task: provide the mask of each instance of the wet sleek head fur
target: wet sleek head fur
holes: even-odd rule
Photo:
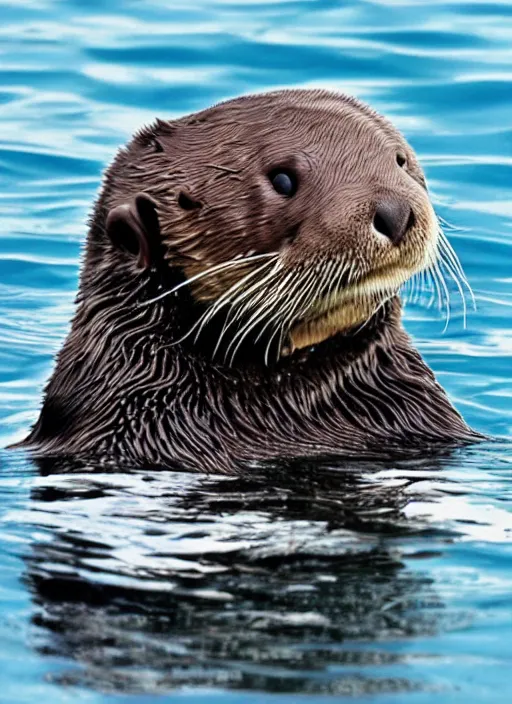
[[[318,453],[361,454],[379,449],[465,441],[476,438],[454,410],[400,327],[399,287],[418,272],[429,271],[438,291],[446,290],[437,270],[438,253],[444,251],[451,272],[460,280],[460,265],[440,234],[420,166],[411,147],[388,121],[355,99],[323,91],[293,90],[240,98],[174,121],[159,121],[139,132],[108,169],[88,235],[74,322],[46,394],[45,406],[28,442],[33,446],[54,454],[90,454],[119,461],[229,470],[240,460]]]
[[[356,100],[320,91],[289,91],[234,100],[171,123],[159,122],[138,134],[126,150],[121,151],[109,172],[97,216],[98,240],[90,244],[88,261],[117,265],[124,236],[128,252],[140,251],[133,264],[150,266],[158,256],[184,272],[196,300],[217,303],[206,315],[230,310],[255,328],[267,322],[266,332],[279,334],[286,350],[307,346],[367,320],[378,306],[415,273],[431,265],[436,257],[438,226],[415,154],[399,133],[387,121]],[[160,238],[161,254],[150,257],[145,237],[131,237],[125,230],[137,230],[137,200],[143,196],[160,229],[148,222],[148,236]],[[231,342],[238,341],[251,330],[230,325]],[[292,188],[289,194],[275,189],[276,178]]]

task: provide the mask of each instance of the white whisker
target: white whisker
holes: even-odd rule
[[[446,284],[442,271],[439,266],[437,261],[435,265],[432,269],[434,275],[440,285],[445,297],[446,303],[446,318],[445,325],[443,329],[443,335],[448,328],[451,317],[451,306],[450,295],[449,290]]]
[[[217,300],[211,307],[207,309],[187,332],[187,333],[173,344],[177,344],[183,341],[193,333],[198,328],[195,339],[196,341],[205,324],[225,305],[230,303],[229,298],[231,294],[246,282],[246,281],[255,276],[271,264],[274,262],[267,262],[251,271],[234,284],[217,299]]]
[[[463,307],[463,326],[466,330],[467,322],[467,310],[466,299],[464,294],[464,290],[458,278],[447,261],[443,259],[442,253],[440,256],[440,264],[444,266],[448,272],[451,278],[455,283],[459,292]]]
[[[223,294],[217,300],[203,315],[196,323],[192,330],[200,323],[195,338],[196,342],[205,325],[226,305],[230,305],[231,309],[226,320],[220,337],[216,346],[216,350],[220,344],[220,340],[222,336],[227,329],[235,320],[236,316],[229,321],[229,317],[235,306],[237,298],[233,301],[231,297],[238,289],[242,288],[245,283],[258,274],[268,266],[268,262],[251,272],[234,284]],[[272,273],[272,271],[263,278],[250,288],[262,286]]]
[[[452,266],[454,272],[461,282],[467,289],[471,298],[474,310],[476,310],[476,302],[472,288],[463,270],[461,263],[443,231],[440,229],[440,239],[439,237],[441,251],[445,254],[446,260],[448,260]]]
[[[152,299],[144,302],[144,306],[158,301],[167,296],[172,294],[193,282],[227,269],[240,267],[240,266],[253,261],[264,258],[275,258],[279,255],[276,253],[268,253],[264,254],[254,255],[250,257],[229,260],[213,266],[191,277],[177,285],[171,289],[160,294]]]

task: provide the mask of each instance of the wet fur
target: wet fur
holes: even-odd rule
[[[321,455],[374,456],[466,443],[478,438],[462,420],[400,326],[400,301],[392,295],[371,315],[366,310],[364,326],[330,317],[320,330],[314,327],[318,309],[305,307],[283,350],[276,338],[271,364],[262,355],[268,340],[258,324],[229,363],[211,354],[230,314],[224,310],[202,330],[197,341],[186,334],[209,306],[256,265],[243,265],[200,278],[169,295],[162,295],[209,267],[252,253],[279,252],[284,271],[275,282],[284,282],[286,273],[307,269],[310,283],[315,272],[342,255],[357,263],[357,277],[367,276],[378,266],[404,266],[412,273],[426,262],[429,203],[421,171],[411,149],[388,122],[354,100],[323,92],[294,91],[236,100],[174,122],[158,122],[138,134],[128,148],[121,151],[110,168],[92,217],[80,279],[76,315],[46,391],[42,413],[25,444],[39,454],[87,457],[114,463],[167,467],[182,466],[201,471],[231,472],[242,464],[266,458]],[[127,206],[139,191],[148,194],[156,204],[158,232],[137,255],[115,246],[107,235],[109,212]],[[413,203],[417,222],[403,246],[392,248],[362,234],[377,198],[388,190],[402,194]],[[299,161],[304,174],[301,198],[286,209],[270,195],[261,159],[270,166]],[[393,171],[389,164],[397,147],[408,151],[408,172]],[[225,346],[242,323],[231,319]],[[334,118],[337,132],[325,123]],[[332,197],[342,187],[343,198]]]

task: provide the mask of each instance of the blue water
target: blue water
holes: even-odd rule
[[[421,156],[437,213],[454,226],[447,230],[474,290],[477,307],[463,327],[462,306],[455,289],[450,325],[432,308],[408,305],[404,324],[469,424],[499,439],[440,460],[346,470],[336,465],[298,468],[295,480],[255,475],[254,482],[174,473],[93,474],[88,467],[71,475],[45,476],[21,452],[0,454],[0,702],[150,702],[158,694],[163,701],[289,702],[352,698],[380,702],[508,702],[512,700],[512,449],[506,440],[512,424],[512,2],[420,0],[212,0],[179,2],[160,0],[0,0],[0,445],[21,438],[36,417],[42,387],[69,324],[87,218],[106,164],[135,128],[154,118],[182,115],[237,94],[287,86],[320,86],[356,94],[392,119]]]

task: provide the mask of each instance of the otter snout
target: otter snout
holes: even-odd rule
[[[373,227],[379,234],[385,236],[395,245],[400,244],[407,232],[414,226],[415,220],[414,212],[408,202],[404,199],[393,196],[388,196],[377,205],[373,219]]]

